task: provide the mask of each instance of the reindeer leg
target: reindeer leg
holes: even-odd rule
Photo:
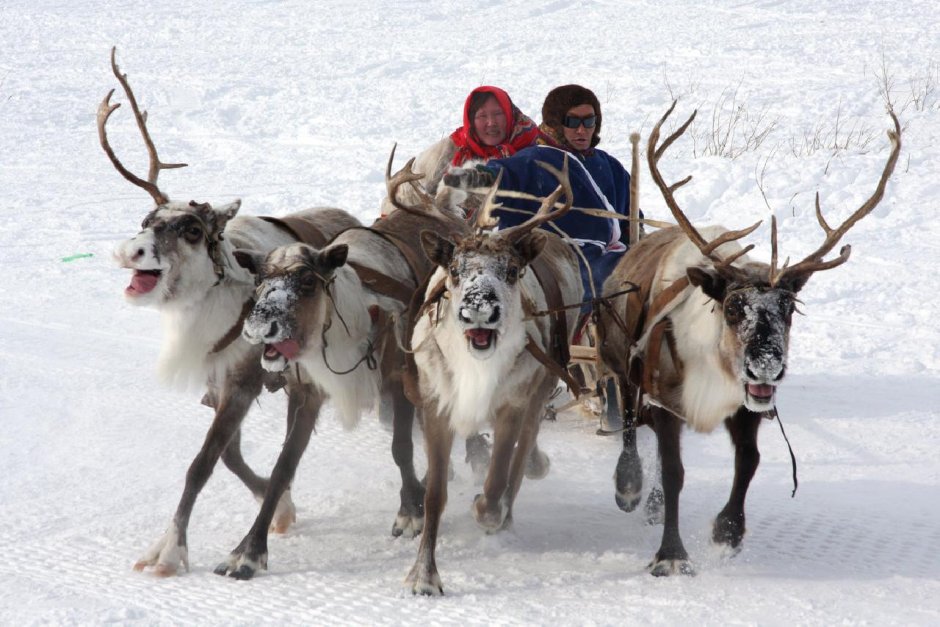
[[[485,434],[477,433],[466,438],[465,442],[466,452],[466,461],[471,464],[471,469],[475,477],[481,480],[485,473],[490,461],[491,452],[489,443]]]
[[[221,456],[223,462],[230,471],[246,485],[260,504],[263,500],[268,484],[267,478],[263,478],[254,473],[244,460],[240,448],[240,429],[233,436]],[[277,533],[285,533],[291,524],[296,521],[296,509],[292,501],[289,487],[284,493],[279,502],[271,529]]]
[[[513,513],[512,509],[522,483],[523,473],[527,477],[533,454],[537,453],[544,456],[542,452],[537,449],[537,438],[540,428],[542,403],[532,403],[531,409],[525,417],[513,455],[509,471],[509,482],[502,500],[506,507],[506,516],[499,530],[506,530],[512,525]],[[554,381],[550,381],[549,393],[554,386]],[[545,455],[546,464],[548,459]]]
[[[664,505],[665,501],[662,486],[662,462],[657,454],[656,463],[656,467],[653,474],[653,479],[644,507],[645,521],[647,525],[660,525],[664,523]]]
[[[219,458],[236,435],[252,401],[259,395],[261,390],[260,365],[256,368],[248,367],[240,370],[226,383],[218,403],[215,416],[201,448],[187,470],[184,489],[172,521],[165,533],[149,547],[145,554],[134,564],[134,570],[141,571],[150,566],[154,567],[154,573],[160,576],[170,576],[177,573],[181,564],[188,572],[188,557],[187,532],[189,520],[197,497],[210,477]]]
[[[476,495],[471,509],[476,522],[489,533],[502,529],[509,509],[504,507],[509,479],[509,472],[516,444],[518,440],[524,419],[522,413],[514,408],[508,408],[499,413],[494,422],[493,447],[489,470],[483,488],[483,493]],[[539,403],[538,408],[543,406]]]
[[[653,576],[662,576],[678,574],[693,575],[694,571],[679,534],[679,497],[684,481],[684,470],[681,458],[680,439],[682,421],[670,412],[658,407],[651,407],[650,412],[657,438],[662,467],[662,478],[665,507],[664,527],[661,545],[649,567]]]
[[[424,507],[425,489],[415,475],[414,460],[413,428],[415,408],[406,397],[401,384],[392,384],[387,391],[391,397],[394,410],[393,426],[392,455],[401,475],[400,508],[392,528],[392,535],[398,537],[404,534],[412,538],[421,533],[424,520]]]
[[[406,578],[404,584],[406,588],[410,588],[413,594],[434,595],[443,595],[442,583],[436,566],[435,555],[436,543],[441,516],[447,501],[447,477],[454,434],[450,429],[447,417],[432,411],[426,405],[424,416],[424,430],[428,461],[427,482],[424,505],[424,528],[419,547],[416,561]]]
[[[538,447],[538,441],[533,441],[525,466],[524,473],[526,478],[534,480],[539,480],[544,478],[548,474],[551,464],[550,459],[547,454]],[[542,419],[539,415],[538,420]]]
[[[740,407],[733,417],[725,420],[725,424],[735,447],[735,471],[732,488],[728,502],[717,516],[713,526],[712,540],[716,543],[725,545],[738,551],[745,532],[745,517],[744,506],[746,494],[760,461],[760,455],[757,444],[757,434],[761,421],[761,415]]]
[[[318,392],[307,386],[293,386],[289,393],[288,409],[291,427],[272,473],[261,508],[251,529],[225,562],[218,565],[214,572],[220,575],[228,575],[237,579],[250,579],[259,568],[267,569],[267,537],[269,528],[282,495],[289,487],[299,462],[307,446],[323,400]]]
[[[622,433],[623,447],[618,460],[615,472],[615,500],[619,508],[626,512],[633,512],[641,500],[643,484],[643,470],[637,447],[636,436],[636,388],[621,376],[619,383],[623,412],[623,429]]]

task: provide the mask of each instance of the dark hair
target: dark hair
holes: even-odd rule
[[[591,142],[592,148],[599,143],[602,119],[600,103],[595,94],[590,90],[579,85],[571,84],[554,88],[548,93],[543,103],[542,112],[542,121],[560,134],[563,138],[562,120],[570,109],[583,104],[587,104],[592,106],[597,117],[595,129]]]
[[[492,99],[498,103],[498,100],[494,94],[488,91],[478,91],[472,94],[468,108],[468,118],[472,124],[474,118],[477,111],[490,99]]]

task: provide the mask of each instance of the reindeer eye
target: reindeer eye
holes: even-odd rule
[[[744,305],[741,299],[733,296],[734,297],[729,298],[724,308],[724,314],[727,321],[731,324],[736,324],[745,318]]]
[[[317,283],[317,278],[314,272],[310,270],[302,270],[298,276],[298,283],[299,287],[302,292],[309,293],[315,290]]]
[[[514,266],[510,266],[507,270],[506,276],[507,280],[510,284],[515,283],[518,279],[519,275],[519,271],[518,267]]]
[[[459,277],[459,271],[456,265],[451,265],[449,268],[449,273],[452,279],[457,280]]]
[[[193,225],[186,227],[183,233],[184,238],[189,242],[194,244],[198,242],[203,236],[203,232],[202,228],[198,225]]]

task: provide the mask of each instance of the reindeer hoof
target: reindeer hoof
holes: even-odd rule
[[[533,480],[539,480],[544,478],[549,472],[551,464],[549,457],[545,453],[535,447],[531,452],[526,462],[524,473],[526,478]]]
[[[142,572],[149,567],[153,567],[153,574],[160,577],[167,577],[177,575],[181,566],[187,571],[189,570],[188,555],[188,547],[184,544],[180,544],[179,533],[175,526],[171,526],[164,535],[160,537],[134,565],[133,569],[138,572]]]
[[[503,507],[501,502],[497,502],[494,506],[490,506],[489,502],[483,494],[476,494],[471,510],[475,520],[487,533],[493,533],[507,528],[508,508]]]
[[[243,553],[232,553],[227,561],[221,563],[214,569],[214,573],[221,576],[229,576],[238,580],[247,580],[252,578],[258,570],[267,569],[267,557],[266,553],[259,555],[256,559],[252,559]]]
[[[640,502],[641,498],[641,494],[627,494],[615,493],[615,501],[618,507],[623,511],[629,513],[634,511]]]
[[[178,572],[178,564],[167,564],[159,563],[155,565],[153,572],[155,576],[162,577],[168,577],[175,576]]]
[[[615,482],[615,499],[619,508],[628,513],[634,511],[641,501],[643,482],[643,474],[641,462],[637,457],[622,451],[619,457],[614,476]]]
[[[392,537],[399,537],[404,536],[409,538],[413,538],[419,535],[423,531],[424,516],[413,516],[409,514],[398,513],[392,528]]]
[[[476,434],[466,439],[466,461],[470,464],[474,477],[482,481],[489,466],[491,455],[491,446],[487,439],[487,434]]]
[[[688,559],[675,559],[671,560],[667,559],[657,559],[648,566],[650,574],[657,577],[679,575],[694,576],[696,573],[691,563]]]
[[[413,595],[434,596],[443,596],[443,589],[441,579],[436,569],[432,571],[425,568],[420,568],[416,563],[405,580],[404,585],[405,590],[410,590]]]
[[[719,515],[714,522],[713,526],[712,541],[717,544],[726,546],[732,549],[736,549],[733,554],[739,553],[745,530],[745,520],[743,514],[739,516],[726,517]]]

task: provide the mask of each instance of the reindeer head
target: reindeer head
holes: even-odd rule
[[[766,264],[751,264],[744,267],[735,267],[739,272],[733,281],[712,267],[689,267],[686,272],[691,284],[699,288],[715,302],[714,306],[722,320],[718,350],[722,356],[722,362],[732,370],[732,375],[744,385],[745,406],[752,411],[767,411],[774,406],[776,385],[784,378],[786,370],[790,328],[796,304],[796,291],[792,285],[771,286],[767,280]]]
[[[97,125],[101,146],[119,173],[130,182],[148,192],[156,206],[144,219],[140,233],[118,246],[114,256],[122,266],[134,271],[130,284],[125,290],[125,296],[136,304],[164,305],[196,297],[223,278],[226,264],[220,249],[224,227],[240,208],[240,199],[215,209],[206,203],[188,202],[174,202],[156,185],[160,170],[179,168],[187,164],[169,164],[161,162],[146,125],[148,114],[140,109],[126,76],[119,71],[115,58],[116,49],[112,47],[111,56],[112,71],[127,95],[149,155],[150,164],[146,181],[131,173],[116,156],[108,139],[106,125],[111,115],[120,107],[120,103],[110,104],[113,88],[103,99],[97,112]]]
[[[267,256],[251,251],[235,250],[236,261],[255,275],[257,285],[255,306],[243,325],[242,336],[252,344],[264,344],[262,366],[269,371],[280,371],[285,369],[290,361],[298,359],[322,327],[331,296],[328,292],[336,269],[346,264],[348,247],[343,244],[331,246],[321,251],[301,242],[273,249]]]
[[[517,325],[522,317],[522,307],[518,282],[526,267],[541,251],[545,243],[544,233],[532,232],[513,241],[498,235],[474,235],[463,239],[456,243],[432,231],[424,231],[421,237],[425,252],[431,260],[446,271],[446,288],[450,295],[450,313],[466,339],[468,350],[478,359],[487,359],[494,353],[501,334],[507,332],[506,324]]]
[[[693,226],[676,201],[673,191],[691,180],[691,176],[671,185],[667,184],[657,166],[663,153],[688,127],[695,117],[695,113],[659,146],[660,127],[676,106],[675,101],[651,132],[648,145],[648,158],[651,174],[680,228],[699,249],[708,265],[688,267],[687,274],[690,283],[716,302],[719,308],[722,325],[719,347],[725,365],[744,386],[746,407],[752,411],[766,411],[773,408],[776,386],[785,375],[790,328],[797,301],[797,294],[815,272],[834,268],[848,260],[852,247],[843,245],[838,256],[828,261],[823,260],[850,228],[873,210],[882,199],[887,181],[894,169],[900,150],[900,124],[894,113],[889,111],[895,126],[888,133],[892,149],[874,194],[834,230],[823,218],[817,192],[816,199],[816,217],[826,236],[822,246],[792,267],[787,261],[781,269],[777,267],[777,224],[774,216],[771,226],[772,258],[770,264],[752,262],[733,264],[752,249],[753,245],[731,251],[732,243],[754,231],[760,222],[740,231],[723,231],[710,241]]]
[[[566,158],[562,171],[558,171],[548,164],[539,162],[540,166],[554,173],[560,181],[559,187],[543,201],[537,213],[525,223],[494,233],[485,230],[495,225],[490,213],[499,206],[493,203],[502,176],[497,177],[477,217],[478,232],[453,242],[434,232],[426,231],[421,234],[422,245],[429,259],[446,271],[445,287],[449,295],[449,315],[465,337],[468,351],[476,358],[484,360],[492,356],[502,336],[522,329],[523,307],[519,281],[529,263],[540,254],[546,242],[546,235],[534,227],[562,216],[570,209],[573,197],[569,183]],[[563,192],[567,201],[559,209],[554,205]]]
[[[224,228],[240,207],[240,200],[214,209],[208,204],[169,202],[158,206],[146,216],[137,235],[119,245],[115,251],[115,258],[121,266],[134,271],[131,280],[125,290],[125,297],[135,304],[163,305],[186,301],[203,293],[224,276],[225,262],[220,249]]]

